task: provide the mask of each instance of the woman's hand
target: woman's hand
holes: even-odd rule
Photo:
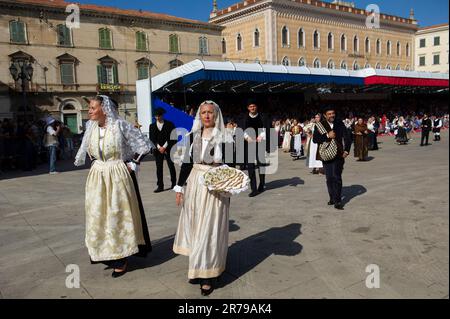
[[[178,192],[176,194],[176,205],[179,206],[182,204],[183,200],[183,193],[179,192]]]

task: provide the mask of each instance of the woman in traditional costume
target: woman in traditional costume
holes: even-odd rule
[[[308,137],[306,142],[307,148],[307,159],[306,163],[308,167],[312,169],[311,173],[314,174],[318,174],[323,171],[323,166],[322,161],[316,159],[318,146],[317,144],[313,142],[313,136],[315,129],[315,123],[316,123],[320,122],[321,118],[321,114],[319,113],[317,114],[316,114],[314,119],[308,126],[307,131]]]
[[[85,164],[86,153],[91,160],[91,168],[88,175],[85,188],[86,194],[85,208],[86,214],[86,234],[85,241],[92,263],[102,263],[113,269],[112,277],[121,277],[127,271],[127,257],[134,255],[145,257],[151,249],[151,245],[146,221],[135,173],[141,160],[152,148],[151,142],[134,126],[119,116],[116,103],[107,96],[101,95],[90,101],[89,110],[90,121],[87,122],[86,129],[80,148],[74,161],[77,167]]]
[[[283,152],[289,152],[291,145],[291,129],[292,127],[289,119],[288,118],[285,122],[284,127],[284,135],[282,145]]]
[[[357,157],[359,161],[364,161],[367,159],[368,153],[368,143],[369,145],[368,136],[368,128],[367,126],[364,122],[362,118],[359,118],[357,122],[354,127],[354,145],[355,143],[354,152],[354,157]]]
[[[399,145],[405,145],[408,143],[408,139],[407,134],[405,121],[403,117],[401,116],[398,120],[396,124],[395,124],[397,132],[396,136],[396,140]]]
[[[211,293],[218,278],[225,271],[228,248],[229,214],[230,198],[214,192],[210,192],[207,187],[199,182],[199,178],[213,167],[218,166],[222,163],[222,147],[224,128],[223,118],[219,107],[214,101],[205,101],[200,105],[191,132],[187,135],[191,142],[191,147],[185,154],[178,182],[174,189],[176,193],[176,203],[182,207],[177,230],[173,247],[173,252],[189,257],[189,266],[188,277],[190,283],[200,283],[201,293],[206,296]],[[183,188],[187,181],[186,189]]]

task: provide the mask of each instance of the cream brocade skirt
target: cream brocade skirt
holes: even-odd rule
[[[225,270],[228,248],[229,220],[229,213],[230,199],[209,192],[207,188],[198,182],[198,178],[212,167],[195,163],[187,181],[187,186],[184,195],[184,199],[174,242],[173,251],[178,254],[184,255],[189,257],[189,266],[188,279],[203,278],[212,278],[217,277]]]
[[[138,246],[145,244],[142,228],[138,202],[132,178],[128,171],[125,163],[121,160],[105,161],[96,160],[93,164],[89,172],[86,183],[86,202],[85,206],[86,214],[86,233],[85,242],[92,261],[100,261],[115,260],[127,257],[135,254],[139,251]]]

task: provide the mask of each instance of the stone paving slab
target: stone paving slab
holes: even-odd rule
[[[420,136],[415,135],[411,145],[396,146],[392,137],[380,137],[380,151],[370,152],[371,161],[357,163],[352,156],[346,162],[343,177],[345,210],[341,212],[327,206],[325,177],[310,174],[303,160],[293,161],[288,154],[279,152],[280,166],[277,174],[267,177],[267,191],[258,197],[248,198],[245,193],[232,198],[230,213],[230,233],[227,269],[220,286],[210,298],[448,298],[449,266],[449,180],[448,133],[444,132],[440,143],[425,147],[418,147]],[[202,298],[198,286],[187,283],[188,258],[174,254],[171,249],[180,211],[174,204],[174,192],[152,193],[156,183],[155,163],[150,159],[142,164],[139,181],[154,251],[145,259],[131,258],[129,272],[121,278],[113,279],[103,265],[91,265],[84,244],[84,187],[88,168],[74,168],[70,162],[58,162],[62,174],[49,176],[44,165],[31,173],[11,172],[0,174],[0,298]],[[66,267],[69,263],[80,266],[81,288],[66,289]],[[366,288],[366,267],[371,263],[380,267],[380,289]],[[165,167],[166,184],[170,185],[167,167]]]

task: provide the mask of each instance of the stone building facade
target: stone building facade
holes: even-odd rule
[[[411,11],[410,18],[403,18],[380,13],[379,18],[379,28],[374,24],[369,11],[356,8],[350,3],[337,2],[333,3],[311,0],[246,0],[221,10],[217,9],[216,1],[214,1],[214,8],[210,16],[210,22],[224,27],[222,43],[224,58],[233,61],[246,61],[297,66],[357,69],[368,67],[390,69],[412,70],[414,65],[414,36],[417,29],[417,23]],[[368,20],[370,28],[366,27]]]
[[[80,28],[67,28],[73,20],[67,20],[75,11],[65,12],[69,3],[62,0],[0,0],[0,118],[12,118],[19,119],[25,116],[29,119],[48,113],[68,124],[72,131],[79,132],[80,128],[87,119],[88,99],[99,93],[109,93],[119,104],[120,113],[133,123],[136,116],[135,80],[155,75],[195,59],[218,60],[222,59],[221,48],[221,32],[223,27],[203,22],[143,11],[126,10],[92,5],[79,5]],[[12,63],[20,70],[20,64],[33,66],[33,75],[31,81],[26,83],[26,108],[21,87],[21,80],[14,81],[9,69]]]
[[[449,25],[448,24],[443,24],[420,28],[416,34],[415,45],[416,48],[415,53],[415,69],[418,71],[445,73],[449,73]]]

